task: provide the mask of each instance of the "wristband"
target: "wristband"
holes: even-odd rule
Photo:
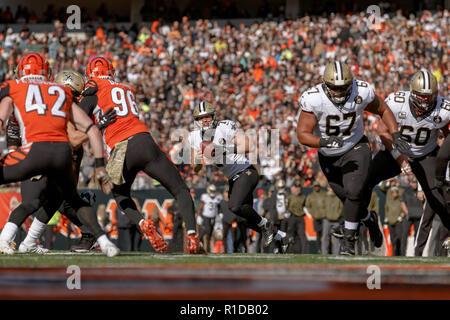
[[[87,127],[86,131],[85,129],[85,134],[89,133],[88,132],[92,127],[93,126],[96,124],[92,123]]]
[[[402,155],[401,154],[397,149],[392,149],[392,151],[390,152],[393,157],[395,160]]]
[[[94,163],[95,168],[96,168],[100,167],[105,166],[105,162],[103,157],[101,158],[95,158]]]

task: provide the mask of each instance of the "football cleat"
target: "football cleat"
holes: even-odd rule
[[[450,257],[450,237],[449,237],[443,242],[442,246],[445,247],[443,248],[447,250],[447,256]]]
[[[334,226],[331,228],[330,229],[330,235],[331,235],[338,239],[342,239],[344,235],[344,230],[343,232],[344,227],[343,224],[338,224],[340,225]]]
[[[102,252],[106,254],[109,257],[113,257],[119,255],[120,251],[120,249],[111,242],[108,242],[104,247],[100,247]]]
[[[50,250],[45,248],[40,245],[36,244],[34,244],[30,246],[22,242],[19,246],[19,247],[18,251],[21,253],[30,253],[43,254],[47,254]]]
[[[91,234],[87,233],[82,233],[82,236],[78,244],[72,246],[70,249],[71,252],[82,253],[87,253],[94,249],[96,245],[96,241],[95,237]]]
[[[163,238],[156,230],[156,228],[152,220],[148,219],[143,221],[140,225],[141,232],[143,233],[145,238],[148,239],[152,247],[156,252],[161,253],[167,253],[169,249],[169,245]]]
[[[353,230],[345,229],[344,227],[344,234],[343,238],[341,242],[341,245],[339,253],[341,255],[355,255],[355,248],[356,236],[357,230]]]
[[[268,220],[264,226],[262,228],[262,234],[264,242],[264,247],[268,247],[272,242],[277,231],[275,227],[272,222]]]
[[[203,245],[200,241],[198,237],[198,235],[187,235],[187,241],[186,246],[187,244],[187,250],[189,254],[206,254],[206,252],[204,248],[203,249]]]
[[[383,234],[379,227],[378,220],[378,216],[376,212],[374,211],[369,211],[370,215],[368,219],[364,220],[363,221],[364,225],[368,228],[371,240],[373,241],[374,245],[374,246],[378,248],[382,246],[383,242]]]
[[[11,242],[4,240],[0,240],[0,253],[1,253],[5,254],[10,255],[14,254],[14,250],[11,245]]]
[[[290,237],[285,236],[280,239],[282,240],[277,240],[276,243],[277,245],[275,249],[274,248],[274,253],[280,254],[284,254],[287,253],[288,248],[294,243],[294,239],[292,236]]]

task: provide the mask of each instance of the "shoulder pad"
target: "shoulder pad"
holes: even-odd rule
[[[83,96],[94,95],[96,94],[98,90],[98,86],[96,82],[93,80],[89,80],[86,84],[84,89],[82,93]]]

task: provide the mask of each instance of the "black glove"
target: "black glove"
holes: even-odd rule
[[[320,138],[319,143],[320,147],[329,148],[339,148],[343,146],[344,142],[342,137],[335,136],[331,136],[328,138]]]
[[[392,133],[393,142],[392,144],[393,148],[399,149],[398,150],[402,153],[403,153],[410,149],[410,144],[406,141],[403,138],[399,132],[394,132],[396,133]]]
[[[21,142],[20,129],[19,125],[16,121],[12,121],[10,120],[7,125],[6,132],[6,137],[7,147],[15,146],[19,147],[21,146]]]
[[[434,182],[434,188],[439,189],[440,189],[447,192],[448,188],[449,188],[448,181],[446,181],[445,177],[435,177]]]
[[[115,109],[113,107],[109,109],[104,113],[104,114],[100,116],[97,124],[96,125],[99,130],[103,130],[104,129],[110,124],[116,121],[116,117],[117,117]]]

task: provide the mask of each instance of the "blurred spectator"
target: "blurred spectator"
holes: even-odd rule
[[[306,202],[306,196],[302,192],[302,186],[301,182],[295,182],[290,189],[290,193],[287,197],[287,210],[291,213],[287,221],[288,225],[287,233],[288,239],[292,239],[293,243],[288,249],[288,253],[298,253],[305,254],[309,253],[309,244],[306,236],[305,229],[304,209]]]
[[[343,205],[342,201],[337,197],[332,188],[329,185],[327,188],[327,195],[325,201],[326,214],[323,220],[323,232],[322,230],[323,237],[321,249],[322,254],[339,254],[340,242],[336,238],[331,236],[330,233],[331,228],[335,228],[339,226],[339,220],[342,215]]]
[[[393,256],[398,256],[402,255],[401,249],[403,245],[402,242],[402,238],[403,230],[405,225],[404,221],[405,215],[402,210],[401,201],[401,197],[402,189],[399,189],[396,185],[392,186],[386,192],[385,215],[385,220],[389,227],[390,240],[392,245],[393,251]]]
[[[318,182],[314,180],[313,185],[313,190],[307,197],[305,206],[307,210],[308,214],[312,216],[314,220],[314,228],[316,232],[317,236],[316,240],[317,248],[317,252],[321,253],[322,246],[323,228],[323,221],[326,216],[326,203],[327,195]]]
[[[423,208],[422,201],[418,199],[418,180],[414,177],[409,178],[409,179],[409,187],[406,188],[401,197],[401,204],[402,210],[406,217],[405,225],[402,236],[402,245],[401,251],[402,255],[406,256],[407,246],[407,242],[409,235],[411,226],[414,225],[414,233],[416,236],[418,231],[420,220],[423,214]]]

